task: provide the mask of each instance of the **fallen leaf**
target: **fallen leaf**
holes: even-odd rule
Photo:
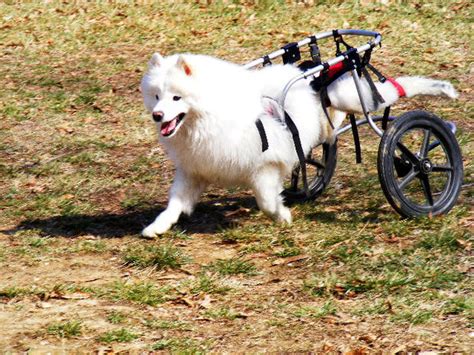
[[[198,303],[200,307],[205,308],[203,309],[208,309],[210,308],[212,299],[211,298],[209,295],[205,295],[204,299],[200,302]]]
[[[456,239],[459,244],[467,251],[471,251],[472,247],[472,242],[469,242],[465,240],[460,239]]]
[[[91,297],[92,296],[88,293],[82,292],[75,292],[73,293],[65,294],[61,295],[58,297],[52,297],[50,298],[68,299],[72,300],[87,299]]]
[[[180,278],[180,275],[176,274],[166,274],[166,275],[158,277],[157,276],[157,280],[174,280]]]
[[[272,263],[272,266],[275,266],[285,264],[290,264],[299,261],[305,260],[309,258],[311,256],[304,254],[300,255],[299,255],[287,258],[280,258],[276,260]]]
[[[66,134],[70,134],[74,132],[74,129],[70,127],[63,125],[62,126],[58,126],[57,128],[61,133]]]
[[[172,303],[179,304],[185,304],[185,305],[190,307],[193,308],[195,307],[195,303],[191,300],[185,297],[181,297],[173,300]]]
[[[363,348],[358,349],[350,350],[344,353],[344,355],[362,355],[367,354],[367,351]]]
[[[249,208],[239,207],[238,209],[231,211],[225,212],[224,215],[225,217],[229,217],[237,215],[246,214],[244,213],[249,213],[251,210]]]

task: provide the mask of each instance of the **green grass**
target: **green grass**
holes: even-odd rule
[[[87,253],[98,254],[102,253],[106,251],[108,247],[106,242],[102,240],[96,240],[98,241],[92,240],[90,241],[88,240],[84,241],[81,241],[75,245],[70,249],[71,252],[82,253]]]
[[[444,305],[442,310],[444,314],[451,315],[461,314],[465,313],[468,317],[473,318],[474,306],[474,297],[470,296],[469,297],[465,296],[458,296],[447,300]]]
[[[106,318],[110,323],[114,324],[118,324],[122,323],[127,319],[127,315],[121,312],[117,311],[111,311],[107,316],[107,318]]]
[[[211,309],[205,311],[203,314],[206,318],[207,317],[214,319],[217,319],[234,320],[239,317],[239,313],[238,313],[231,309],[227,307],[223,307],[219,308]]]
[[[255,265],[248,261],[238,258],[225,259],[227,260],[221,259],[216,261],[206,266],[206,269],[220,274],[221,275],[235,275],[242,274],[251,276],[256,274],[257,272]]]
[[[175,269],[180,267],[187,262],[188,258],[184,256],[180,249],[170,244],[161,246],[147,245],[130,248],[124,253],[123,258],[124,261],[127,265],[134,266],[141,268],[152,267],[158,270],[167,269]]]
[[[121,328],[117,330],[113,330],[105,333],[99,337],[98,336],[98,341],[104,343],[112,343],[116,342],[121,343],[127,343],[137,339],[140,337],[140,334],[134,332],[128,329],[124,328]]]
[[[143,304],[153,306],[163,303],[168,300],[173,298],[169,287],[160,287],[148,282],[143,282],[129,283],[117,282],[109,289],[104,289],[103,293],[105,297],[115,300],[125,300],[137,303],[138,304]]]
[[[409,311],[401,312],[394,315],[390,317],[391,320],[397,322],[402,322],[409,323],[415,325],[427,323],[432,318],[433,314],[433,312],[428,310],[411,310]]]
[[[56,336],[60,338],[67,338],[76,337],[81,335],[83,330],[83,326],[81,321],[69,321],[61,323],[56,323],[52,324],[47,327],[47,332],[48,334]]]
[[[188,282],[183,285],[184,290],[188,289],[191,294],[198,294],[202,293],[213,294],[225,294],[229,292],[232,288],[223,284],[222,280],[218,276],[214,274],[201,273],[192,282]]]
[[[32,295],[36,294],[36,290],[32,289],[33,288],[12,287],[8,287],[0,289],[0,298],[11,299],[18,297],[24,297],[22,296]]]
[[[167,55],[182,52],[204,53],[242,64],[315,32],[345,27],[379,30],[383,36],[383,46],[372,54],[372,62],[388,76],[421,75],[452,81],[461,94],[458,100],[424,97],[401,100],[393,109],[394,115],[421,107],[457,124],[456,136],[463,152],[466,184],[473,183],[473,114],[471,29],[472,5],[467,1],[390,1],[386,6],[378,1],[318,1],[310,2],[264,1],[165,2],[140,4],[110,2],[78,3],[1,2],[0,7],[0,77],[0,261],[2,266],[0,298],[7,319],[36,319],[45,313],[57,328],[48,339],[52,347],[64,343],[59,334],[76,316],[123,329],[89,329],[67,339],[67,346],[95,351],[108,342],[120,342],[130,335],[144,334],[139,342],[118,344],[127,351],[162,351],[174,353],[228,352],[328,352],[314,338],[318,325],[350,315],[354,323],[332,322],[324,340],[337,352],[361,348],[357,325],[363,323],[369,334],[378,334],[382,323],[385,341],[370,343],[370,351],[387,352],[429,349],[443,353],[470,352],[469,333],[473,323],[472,280],[469,276],[472,247],[472,186],[464,188],[457,206],[446,216],[402,220],[389,206],[379,186],[376,165],[379,139],[363,126],[360,130],[364,163],[355,165],[351,133],[339,137],[337,171],[325,193],[314,202],[292,206],[293,225],[277,225],[257,210],[248,190],[209,190],[191,217],[182,219],[172,231],[154,242],[138,239],[138,233],[164,208],[175,169],[156,139],[155,127],[144,110],[138,86],[150,56],[155,50]],[[36,336],[47,331],[25,323],[2,334],[0,345],[25,352],[24,344],[37,344]],[[335,55],[332,40],[319,42],[324,58]],[[304,254],[309,258],[297,263],[273,263],[278,258],[289,258]],[[47,304],[68,304],[60,319]],[[84,291],[88,299],[61,299]],[[237,310],[243,309],[253,315],[236,320]],[[127,306],[127,312],[109,312],[114,305]],[[199,306],[205,297],[212,299],[209,310]],[[201,340],[210,333],[215,342]]]
[[[156,342],[151,346],[151,350],[155,351],[166,350],[172,353],[187,354],[202,354],[206,353],[206,347],[198,342],[192,339],[182,338],[165,338]]]
[[[293,312],[294,316],[301,318],[312,318],[317,319],[322,318],[329,315],[336,315],[336,308],[332,301],[327,301],[322,307],[308,306],[302,306]]]

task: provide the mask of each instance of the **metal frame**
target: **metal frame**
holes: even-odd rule
[[[287,94],[293,85],[300,80],[305,79],[324,70],[324,69],[348,59],[347,52],[342,54],[302,73],[290,80],[285,86],[281,95],[278,100],[279,105],[284,108],[285,101]],[[382,36],[377,32],[364,30],[350,29],[337,30],[337,34],[342,35],[348,35],[374,37],[370,41],[363,45],[356,48],[356,53],[360,54],[381,44]],[[383,131],[377,127],[365,104],[363,97],[361,82],[356,69],[353,69],[351,72],[358,94],[365,118],[366,119],[357,121],[357,125],[368,123],[373,130],[381,137],[383,135]],[[262,57],[245,64],[243,68],[250,69],[256,67],[265,63],[266,60],[271,60],[281,56],[286,53],[284,49],[280,49]],[[310,44],[314,39],[319,40],[335,36],[333,31],[327,31],[310,36],[296,43],[298,48]],[[345,132],[352,127],[348,125],[340,128],[336,132],[336,136]]]

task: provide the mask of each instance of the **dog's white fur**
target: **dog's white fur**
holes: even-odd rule
[[[212,183],[224,186],[243,186],[253,189],[259,209],[279,222],[291,223],[291,211],[283,204],[280,194],[283,189],[283,181],[298,161],[291,134],[283,124],[281,110],[272,98],[278,98],[287,82],[300,73],[298,68],[287,65],[276,65],[257,70],[246,70],[241,66],[204,55],[176,55],[164,58],[156,52],[150,60],[148,70],[142,80],[141,87],[145,105],[149,112],[159,113],[162,118],[157,124],[159,139],[176,167],[176,173],[170,193],[168,207],[141,233],[148,238],[167,231],[177,222],[181,213],[190,214],[207,186]],[[286,98],[285,108],[299,129],[302,146],[305,153],[318,144],[331,141],[333,136],[317,96],[305,81],[300,81],[292,87]],[[351,81],[345,74],[331,86],[328,93],[334,108],[334,120],[338,127],[348,112],[360,112],[360,105]],[[397,78],[410,96],[418,93],[439,94],[439,90],[449,96],[455,96],[455,89],[443,86],[451,84],[422,78]],[[398,94],[390,83],[377,85],[388,105],[398,100]],[[262,153],[262,143],[254,122],[260,118],[265,128],[270,148]],[[184,115],[184,119],[172,130],[164,127],[174,127],[175,119]],[[370,90],[364,81],[365,90]],[[428,88],[436,84],[437,89]]]
[[[339,126],[348,113],[356,113],[360,114],[363,112],[355,84],[350,73],[342,75],[328,87],[328,94],[332,107],[336,110],[334,113],[334,122],[335,126]],[[418,76],[403,76],[395,79],[403,88],[408,98],[418,95],[425,95],[438,96],[443,95],[453,99],[457,98],[458,94],[450,82],[436,80]],[[377,111],[393,104],[400,98],[397,90],[391,82],[387,81],[383,83],[376,81],[375,85],[385,102],[376,106],[372,99],[371,90],[367,82],[364,78],[361,82],[363,95],[367,109],[371,112]]]

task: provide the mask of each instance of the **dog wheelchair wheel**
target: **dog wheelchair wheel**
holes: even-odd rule
[[[332,144],[322,144],[314,148],[306,159],[307,177],[308,182],[309,196],[307,196],[304,190],[301,174],[301,170],[299,165],[294,169],[288,182],[285,186],[285,188],[282,194],[286,202],[290,204],[303,202],[313,200],[320,196],[330,181],[335,171],[337,159],[337,140]]]
[[[393,122],[385,132],[380,143],[378,154],[378,169],[379,179],[384,193],[388,201],[397,212],[404,217],[416,217],[426,215],[436,215],[447,213],[454,205],[460,192],[463,176],[462,156],[457,140],[447,123],[433,114],[423,111],[411,111],[402,115]]]

